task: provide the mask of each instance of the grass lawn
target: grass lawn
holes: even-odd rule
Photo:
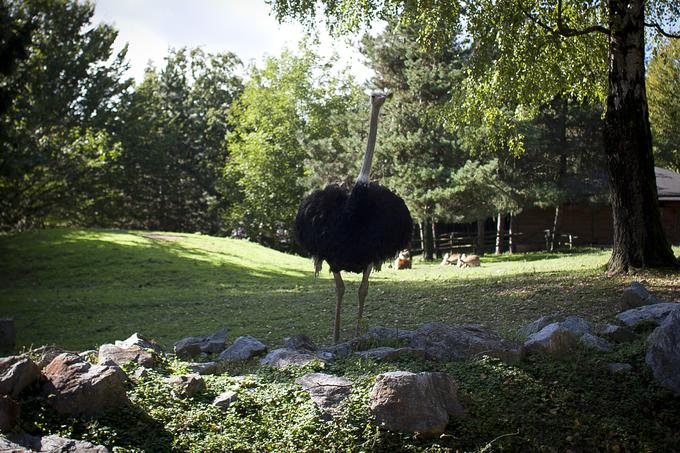
[[[61,421],[36,399],[23,402],[23,428],[35,432],[58,432],[132,450],[160,451],[291,450],[317,451],[480,450],[669,451],[680,446],[680,399],[657,387],[644,364],[644,338],[607,354],[577,351],[568,361],[539,356],[513,367],[485,357],[467,363],[445,364],[414,361],[386,364],[350,359],[325,366],[325,372],[348,376],[357,384],[343,423],[322,423],[306,395],[292,382],[307,369],[276,372],[244,365],[223,376],[208,378],[208,393],[191,401],[174,397],[156,374],[130,391],[134,406],[126,412],[95,421]],[[325,270],[315,279],[311,260],[279,253],[248,242],[188,234],[58,229],[0,237],[0,316],[15,316],[20,348],[50,344],[81,351],[140,332],[169,348],[181,337],[211,333],[226,326],[232,338],[249,333],[275,348],[284,336],[304,332],[323,345],[330,342],[335,300],[332,280]],[[365,310],[366,324],[410,328],[426,322],[481,323],[508,338],[517,338],[517,328],[545,314],[581,314],[595,321],[611,319],[617,311],[622,288],[634,280],[640,280],[659,297],[680,301],[680,274],[649,272],[617,278],[604,278],[604,267],[610,251],[589,250],[565,254],[538,253],[482,258],[482,268],[464,269],[416,262],[413,270],[397,271],[387,268],[373,275]],[[376,373],[395,369],[448,371],[456,377],[469,418],[452,422],[446,435],[435,440],[383,432],[369,424],[365,402]],[[348,276],[342,337],[349,338],[354,327],[359,276]],[[208,405],[211,396],[226,388],[238,390],[241,398],[225,415]],[[612,376],[603,371],[604,363],[627,360],[635,369],[625,376]],[[180,363],[167,363],[166,374],[182,368]],[[244,382],[231,376],[243,373],[249,375]]]

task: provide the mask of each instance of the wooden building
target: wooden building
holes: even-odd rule
[[[613,233],[611,207],[606,204],[570,203],[560,206],[557,218],[557,241],[562,245],[567,244],[571,237],[571,243],[575,246],[608,246],[612,244]],[[516,215],[513,221],[513,230],[519,234],[514,238],[515,250],[520,251],[538,250],[546,248],[546,232],[551,231],[555,221],[555,209],[528,208]],[[668,239],[672,244],[680,244],[680,174],[657,167],[655,169],[662,223]]]
[[[609,247],[613,243],[613,232],[611,206],[605,203],[596,203],[584,201],[579,203],[568,203],[559,207],[558,212],[554,246],[556,249],[583,246]],[[496,221],[489,217],[482,224],[483,235],[480,240],[477,224],[437,224],[434,245],[435,253],[439,256],[446,252],[494,252],[497,240]],[[557,210],[553,207],[544,209],[538,208],[526,208],[514,216],[512,222],[512,236],[513,250],[519,252],[550,249]],[[657,167],[655,168],[662,224],[669,242],[674,245],[680,244],[680,174]],[[509,242],[508,219],[505,218],[500,250],[507,251]],[[423,243],[422,232],[418,231],[413,240],[414,252],[422,251]],[[605,199],[598,194],[591,194],[585,198]]]

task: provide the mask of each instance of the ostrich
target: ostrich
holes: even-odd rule
[[[302,201],[297,213],[295,225],[296,238],[302,247],[312,255],[316,273],[320,272],[322,260],[327,262],[334,277],[337,301],[336,305],[333,338],[336,344],[339,338],[341,307],[345,288],[340,272],[364,273],[358,292],[358,315],[356,335],[360,333],[364,302],[368,292],[368,280],[372,269],[379,270],[383,262],[393,257],[399,251],[407,247],[410,241],[413,225],[409,211],[403,200],[385,187],[369,182],[369,178],[375,145],[379,111],[388,95],[375,91],[371,96],[370,126],[366,151],[360,173],[353,187],[349,191],[334,184],[314,191]]]

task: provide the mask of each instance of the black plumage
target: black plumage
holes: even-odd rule
[[[409,211],[403,200],[388,189],[378,184],[358,182],[350,191],[337,185],[330,185],[323,189],[316,190],[303,200],[297,213],[295,227],[296,238],[303,248],[311,254],[317,262],[326,261],[329,265],[332,272],[348,271],[361,274],[370,265],[378,269],[383,262],[394,257],[396,253],[408,247],[411,238],[413,225]]]
[[[360,174],[351,192],[336,185],[330,185],[322,190],[316,190],[302,201],[296,217],[295,234],[299,244],[314,257],[316,273],[320,270],[322,261],[328,262],[334,277],[337,300],[333,339],[337,343],[339,337],[341,309],[345,287],[340,272],[345,271],[363,274],[358,294],[358,317],[356,333],[360,333],[364,301],[368,292],[368,280],[372,269],[379,269],[383,262],[408,246],[413,226],[409,211],[402,199],[384,187],[369,181],[370,173],[376,140],[379,111],[381,106],[389,95],[379,92],[371,94],[371,113],[367,146]]]

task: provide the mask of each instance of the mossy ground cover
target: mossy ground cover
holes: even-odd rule
[[[164,374],[183,371],[181,363],[171,362],[129,391],[133,407],[97,420],[63,420],[30,393],[22,401],[22,428],[34,433],[60,433],[131,451],[583,451],[672,451],[680,446],[680,400],[656,385],[644,362],[644,334],[639,341],[607,353],[579,351],[564,359],[536,356],[513,366],[483,356],[466,363],[443,364],[419,360],[385,364],[356,359],[286,371],[274,371],[247,364],[235,366],[222,376],[208,377],[208,392],[189,400],[175,395],[162,380]],[[309,260],[275,252],[247,242],[185,234],[63,229],[0,237],[0,316],[16,317],[20,346],[51,344],[81,350],[126,337],[137,330],[168,346],[185,335],[208,334],[228,326],[231,337],[249,333],[276,347],[284,336],[304,331],[320,344],[329,342],[334,304],[333,283],[324,272],[315,280]],[[450,323],[479,322],[510,338],[517,336],[517,328],[545,313],[581,314],[595,320],[610,319],[616,312],[622,288],[633,279],[643,280],[650,290],[667,299],[680,299],[680,275],[657,272],[610,279],[603,277],[608,252],[595,250],[566,254],[535,253],[483,258],[481,268],[464,270],[417,262],[412,271],[385,270],[372,276],[365,324],[412,327],[431,320]],[[366,408],[370,388],[377,373],[396,369],[448,371],[457,379],[468,418],[452,421],[445,435],[435,439],[384,432],[370,423]],[[294,383],[295,378],[313,369],[351,378],[356,387],[340,421],[323,423],[308,397]],[[343,336],[349,337],[353,328],[358,277],[348,277]],[[209,405],[213,397],[224,390],[237,390],[239,399],[225,413]],[[623,361],[633,364],[633,372],[614,376],[605,371],[606,362]]]

